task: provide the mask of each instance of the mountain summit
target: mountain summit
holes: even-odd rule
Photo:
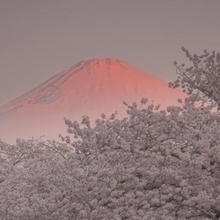
[[[25,138],[38,137],[43,135],[49,138],[57,138],[60,133],[65,135],[66,127],[63,118],[65,117],[72,120],[80,120],[83,115],[89,115],[92,120],[96,119],[103,113],[109,115],[117,110],[120,114],[125,115],[126,108],[123,103],[124,100],[129,104],[140,101],[142,97],[147,97],[150,103],[159,104],[163,107],[177,103],[177,99],[183,97],[183,93],[178,90],[171,89],[166,82],[152,75],[145,73],[126,62],[115,59],[96,59],[80,62],[53,77],[29,92],[10,102],[0,108],[0,138],[4,141],[11,143],[17,138]]]

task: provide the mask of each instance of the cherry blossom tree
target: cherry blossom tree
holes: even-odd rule
[[[100,119],[96,121],[95,127],[91,128],[88,118],[84,116],[82,129],[77,122],[66,121],[69,133],[74,135],[75,138],[72,144],[75,148],[78,155],[86,160],[87,175],[102,177],[97,180],[98,184],[98,190],[92,198],[98,198],[99,193],[102,193],[102,200],[98,201],[97,205],[101,205],[105,210],[105,216],[109,216],[108,212],[119,214],[119,219],[208,219],[219,219],[220,215],[219,179],[220,158],[219,141],[220,119],[218,113],[213,113],[211,105],[204,107],[195,107],[192,98],[188,98],[182,107],[169,107],[166,112],[158,110],[158,107],[151,105],[146,108],[140,109],[137,104],[127,105],[128,109],[128,117],[121,120],[117,119],[114,115],[109,119]],[[98,173],[104,171],[104,177]],[[98,171],[93,172],[94,165]],[[142,104],[146,102],[146,99],[142,99]],[[111,218],[117,218],[112,213]],[[71,138],[67,138],[68,143]],[[101,203],[103,198],[105,202]]]
[[[135,103],[131,104],[124,103],[127,107],[127,117],[121,118],[115,113],[108,117],[103,114],[93,124],[87,116],[83,116],[81,122],[64,119],[67,126],[68,137],[61,137],[63,143],[58,143],[54,141],[45,142],[33,140],[17,140],[17,145],[13,146],[0,142],[0,219],[5,220],[11,219],[22,220],[38,219],[42,220],[67,219],[122,220],[130,219],[135,220],[187,220],[216,220],[220,218],[220,116],[215,104],[219,105],[218,100],[218,75],[219,55],[215,53],[208,55],[206,51],[204,56],[190,55],[187,50],[183,49],[193,63],[193,67],[183,69],[175,63],[180,79],[170,85],[174,87],[183,86],[190,96],[184,100],[179,100],[180,106],[171,106],[162,111],[159,106],[149,105],[147,99],[143,98],[140,104]],[[202,105],[198,105],[199,96],[203,101],[205,97],[212,101]]]
[[[137,104],[127,105],[128,118],[118,119],[115,113],[109,119],[104,115],[92,125],[88,117],[84,116],[81,123],[65,120],[68,127],[69,137],[63,137],[69,144],[65,146],[54,142],[46,143],[31,141],[18,141],[17,146],[1,145],[0,212],[4,219],[116,219],[171,219],[219,219],[220,215],[220,171],[219,133],[220,127],[220,121],[218,113],[212,111],[212,106],[196,107],[190,98],[180,107],[170,107],[166,110],[160,110],[158,106],[149,105],[141,108]],[[147,100],[142,98],[142,105],[146,104]]]
[[[202,97],[207,99],[210,101],[214,101],[220,108],[220,53],[214,51],[210,53],[206,49],[202,55],[194,54],[192,55],[186,48],[182,47],[182,49],[189,61],[192,65],[188,67],[185,67],[185,64],[178,64],[175,60],[174,65],[176,68],[176,72],[178,76],[177,80],[169,85],[175,88],[181,86],[185,92],[189,95],[195,93],[193,94],[198,94]]]

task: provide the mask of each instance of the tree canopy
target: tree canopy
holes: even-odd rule
[[[204,53],[200,55],[196,54],[191,54],[186,48],[182,47],[182,49],[189,61],[192,65],[188,67],[185,66],[185,64],[179,64],[174,60],[174,65],[176,69],[176,72],[178,76],[177,80],[169,85],[175,88],[181,86],[184,92],[187,92],[188,95],[194,94],[198,94],[198,95],[211,101],[216,103],[220,108],[220,53],[215,51],[211,52],[211,53],[204,49]]]
[[[190,70],[179,73],[181,80],[174,82],[171,86],[183,85],[187,88],[189,95],[185,100],[179,100],[180,106],[171,106],[162,111],[159,106],[148,104],[147,98],[143,98],[139,104],[135,103],[131,104],[124,103],[127,107],[127,117],[121,118],[115,113],[108,117],[103,114],[93,124],[87,116],[83,116],[81,122],[64,119],[67,126],[68,137],[61,137],[63,144],[52,141],[45,143],[32,140],[18,140],[16,146],[11,146],[0,142],[0,215],[2,220],[14,219],[18,220],[41,219],[49,220],[59,219],[124,220],[128,219],[137,220],[183,220],[188,219],[193,220],[220,219],[220,121],[219,112],[215,110],[215,105],[211,103],[204,105],[196,105],[198,98],[196,90],[200,91],[210,99],[217,103],[217,93],[206,93],[210,84],[198,76],[201,66]],[[210,62],[206,68],[206,72],[201,71],[212,83],[218,83],[217,67],[213,63],[212,59],[216,60],[216,56],[209,57]],[[209,78],[208,67],[214,65]],[[195,56],[188,56],[196,63]],[[211,79],[212,74],[216,75],[216,80]],[[211,88],[218,88],[217,84]],[[205,87],[205,90],[199,89]]]

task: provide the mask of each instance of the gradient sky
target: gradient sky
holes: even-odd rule
[[[183,45],[193,53],[202,53],[203,49],[220,51],[220,0],[214,0],[90,0],[0,0],[0,106],[4,104],[35,87],[49,78],[73,65],[81,60],[96,58],[105,58],[109,57],[124,60],[139,68],[169,81],[175,79],[175,70],[172,64],[174,60],[185,63],[185,57],[181,50]]]

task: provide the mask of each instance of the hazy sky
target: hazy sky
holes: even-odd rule
[[[156,75],[169,81],[175,78],[175,70],[172,64],[174,60],[184,62],[185,58],[180,48],[184,46],[192,52],[201,53],[204,49],[220,51],[220,0],[118,0],[0,0],[0,106],[35,87],[49,78],[73,65],[81,60],[110,57],[124,60],[145,71]]]

